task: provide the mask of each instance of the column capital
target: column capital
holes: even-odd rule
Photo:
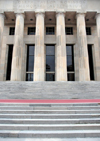
[[[80,16],[84,16],[85,19],[86,13],[76,13],[76,18]]]
[[[37,10],[36,12],[35,10],[36,18],[39,14],[40,15],[44,17],[45,17],[45,11],[43,10]]]
[[[60,14],[61,15],[65,17],[65,10],[60,10],[56,11],[56,16],[57,18]]]
[[[25,14],[23,13],[15,13],[15,15],[16,17],[20,15],[21,16],[24,18],[25,18]]]
[[[1,16],[5,18],[5,14],[4,13],[0,13],[0,17]]]
[[[97,13],[95,17],[97,19],[99,16],[100,18],[100,13]]]

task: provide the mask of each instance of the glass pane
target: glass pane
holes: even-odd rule
[[[55,81],[55,74],[46,74],[46,81]]]
[[[29,55],[34,55],[34,46],[29,46]]]
[[[46,46],[46,55],[55,55],[55,46]]]
[[[35,35],[35,27],[31,28],[28,28],[28,35]]]
[[[55,71],[55,56],[46,56],[46,71],[50,71],[48,72],[52,71]]]
[[[70,73],[66,74],[68,75],[68,81],[75,81],[74,74],[75,73]]]
[[[69,55],[72,55],[72,46],[67,46],[66,51],[68,52],[65,54]]]
[[[67,71],[74,71],[74,66],[72,60],[72,56],[67,56]]]
[[[67,66],[71,66],[72,64],[72,56],[67,56]]]
[[[54,35],[54,27],[47,27],[46,30],[46,34],[49,35]]]
[[[31,73],[27,74],[26,75],[26,81],[33,81],[33,74]]]
[[[28,62],[29,60],[28,65],[28,71],[32,71],[33,72],[34,67],[33,69],[34,65],[34,56],[29,56],[29,58]]]

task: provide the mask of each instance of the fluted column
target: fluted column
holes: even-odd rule
[[[79,81],[88,81],[90,80],[89,69],[88,53],[87,46],[87,40],[86,33],[85,18],[85,14],[79,13],[77,15],[77,49],[79,57]]]
[[[23,54],[25,54],[25,47],[23,39],[24,41],[24,14],[16,14],[16,20],[15,33],[14,44],[13,53],[12,64],[11,79],[13,81],[22,81],[24,80],[23,75],[23,67],[24,63],[23,65],[24,61]]]
[[[65,16],[64,12],[57,12],[56,19],[57,28],[55,29],[57,29],[56,36],[57,45],[56,48],[56,81],[67,81],[67,65],[66,60],[67,62],[66,53],[66,45],[65,30]]]
[[[97,34],[99,42],[99,48],[100,46],[100,14],[99,12],[96,16],[96,20],[97,28]]]
[[[95,59],[94,63],[95,61],[94,65],[95,79],[96,81],[100,81],[100,13],[97,13],[96,15],[96,19],[97,33],[96,31],[97,35],[96,33],[94,40],[95,41],[94,48],[94,61]]]
[[[0,13],[0,59],[1,57],[1,52],[2,48],[3,36],[4,24],[4,16],[5,18],[4,14]]]
[[[36,15],[36,29],[35,44],[35,55],[34,70],[34,81],[45,81],[45,54],[44,39],[44,15],[45,17],[44,12],[37,12]]]

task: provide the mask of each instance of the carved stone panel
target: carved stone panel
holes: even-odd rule
[[[0,0],[0,9],[8,9],[8,6],[5,7],[6,4],[7,6],[10,2],[10,8],[12,4],[13,6],[13,8],[11,9],[16,10],[22,10],[26,11],[24,10],[34,11],[38,9],[42,9],[46,11],[52,10],[50,11],[55,11],[59,9],[63,9],[67,11],[68,10],[72,10],[76,9],[74,10],[85,8],[86,6],[86,1],[88,0],[8,0],[10,1],[4,0]]]

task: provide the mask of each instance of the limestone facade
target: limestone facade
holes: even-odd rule
[[[94,81],[100,81],[100,9],[99,4],[100,6],[100,1],[96,0],[55,0],[38,0],[40,1],[34,0],[12,0],[8,1],[4,0],[0,0],[0,81],[6,81],[7,77],[8,56],[9,52],[9,45],[13,45],[12,63],[11,68],[11,74],[10,81],[26,81],[26,77],[27,71],[26,69],[27,65],[27,49],[29,45],[34,45],[35,49],[34,54],[34,65],[33,76],[33,81],[46,81],[46,45],[55,45],[55,81],[68,81],[68,75],[66,74],[70,73],[67,69],[67,50],[66,46],[70,45],[73,46],[73,53],[74,69],[71,73],[73,73],[76,81],[91,81],[90,74],[90,66],[88,51],[88,45],[91,45],[92,49],[93,66],[94,74]],[[46,27],[54,27],[55,30],[53,35],[46,35]],[[73,35],[65,35],[65,27],[69,27],[73,28]],[[36,29],[35,35],[28,35],[28,27],[35,27]],[[15,27],[15,34],[11,35],[9,34],[12,27]],[[87,35],[86,30],[88,26],[91,30],[91,35]]]

